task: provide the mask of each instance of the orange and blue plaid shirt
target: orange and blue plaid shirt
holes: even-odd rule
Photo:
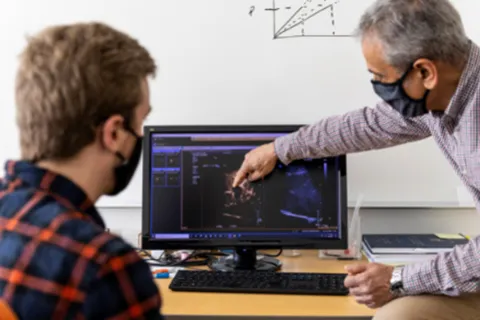
[[[150,269],[133,248],[120,238],[106,232],[103,220],[83,191],[72,182],[64,177],[37,167],[31,163],[21,161],[17,162],[9,161],[6,165],[6,175],[0,184],[0,298],[6,300],[20,319],[162,319],[160,312],[161,300],[158,288],[155,284]]]

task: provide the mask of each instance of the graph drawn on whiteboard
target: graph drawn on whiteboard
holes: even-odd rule
[[[351,37],[353,30],[353,26],[345,26],[338,11],[344,6],[342,2],[351,2],[351,0],[272,0],[272,6],[265,9],[272,12],[273,22],[273,38],[277,39],[307,37]]]

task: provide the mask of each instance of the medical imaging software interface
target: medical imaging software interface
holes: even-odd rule
[[[263,179],[255,182],[244,181],[237,189],[232,187],[233,180],[244,159],[246,153],[258,146],[271,141],[284,133],[236,133],[194,134],[152,133],[150,147],[151,164],[150,189],[150,230],[152,238],[163,239],[239,238],[243,239],[254,238],[316,237],[337,239],[341,237],[340,232],[341,219],[340,164],[337,158],[296,161],[286,166],[279,162],[273,172]]]

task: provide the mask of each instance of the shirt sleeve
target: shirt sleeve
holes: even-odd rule
[[[84,307],[84,314],[86,319],[131,319],[162,320],[163,318],[160,312],[161,304],[161,299],[159,290],[155,283],[150,269],[146,262],[132,249],[110,257],[101,267],[96,280],[89,290]]]
[[[470,240],[466,245],[457,246],[450,252],[439,254],[434,258],[425,262],[407,265],[403,269],[402,276],[405,293],[408,295],[415,295],[427,293],[432,294],[441,294],[451,296],[456,296],[467,293],[473,293],[480,292],[480,236]]]
[[[428,115],[412,118],[405,118],[390,106],[382,101],[375,107],[366,107],[352,111],[342,115],[328,117],[312,125],[303,127],[295,132],[276,139],[274,143],[276,153],[280,161],[287,164],[295,160],[307,158],[320,158],[389,147],[426,138],[431,135],[428,123]]]

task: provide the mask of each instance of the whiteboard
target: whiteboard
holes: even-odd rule
[[[3,44],[0,53],[0,75],[2,116],[0,120],[0,160],[19,157],[19,147],[14,119],[15,114],[13,94],[17,55],[25,44],[25,36],[52,24],[97,20],[107,23],[132,35],[148,48],[159,65],[159,74],[151,83],[151,96],[153,112],[148,121],[149,125],[176,124],[286,124],[311,123],[322,118],[376,103],[378,99],[373,92],[358,41],[350,36],[361,14],[373,0],[102,0],[67,1],[63,0],[17,0],[0,2],[0,35]],[[380,151],[348,155],[348,194],[350,204],[354,204],[358,195],[363,193],[365,206],[437,207],[474,206],[472,201],[458,201],[457,190],[461,183],[431,139]],[[142,169],[139,168],[130,186],[120,196],[100,198],[99,207],[141,207],[142,193]],[[480,1],[456,0],[456,4],[462,15],[469,35],[475,42],[480,36],[476,16],[480,9]],[[298,16],[309,17],[299,24]]]

